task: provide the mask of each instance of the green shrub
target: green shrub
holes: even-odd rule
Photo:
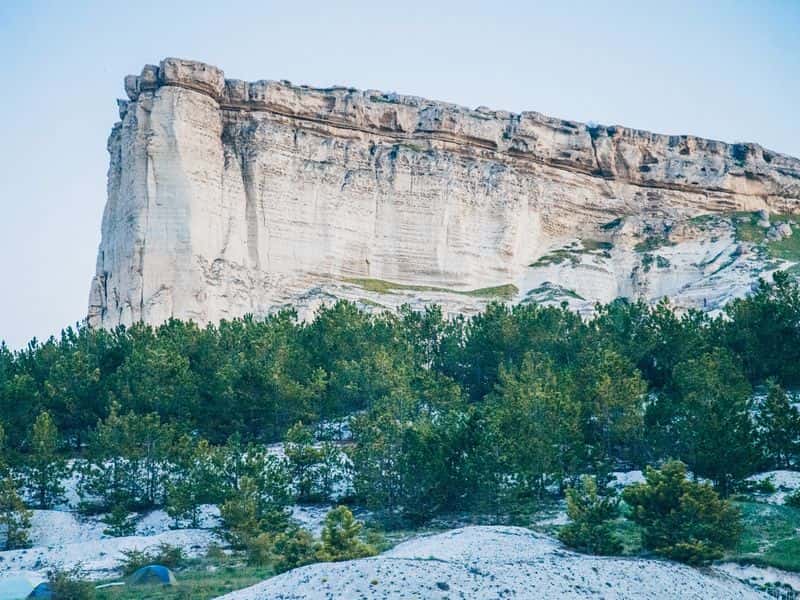
[[[118,565],[125,576],[129,575],[141,568],[148,565],[157,564],[165,566],[171,569],[175,569],[186,564],[186,557],[182,548],[163,543],[152,549],[142,550],[134,549],[121,551],[123,558],[118,561]]]
[[[643,528],[642,541],[645,548],[672,559],[695,565],[705,564],[723,556],[724,549],[733,547],[740,538],[742,531],[740,512],[727,501],[720,498],[716,491],[708,484],[689,481],[686,477],[686,467],[681,461],[669,461],[659,470],[648,467],[645,473],[646,482],[629,486],[623,492],[623,499],[631,508],[630,518]]]
[[[273,542],[273,550],[275,557],[274,567],[278,572],[282,572],[316,562],[319,545],[314,539],[310,532],[301,528],[293,528],[287,531],[277,534]]]
[[[114,537],[120,537],[132,535],[136,532],[135,514],[130,513],[124,505],[118,504],[112,508],[108,514],[103,517],[103,523],[107,526],[102,533]]]
[[[309,531],[302,528],[293,526],[282,532],[274,533],[262,533],[249,539],[247,544],[246,553],[248,564],[255,566],[263,566],[272,565],[278,573],[287,571],[297,567],[317,562],[317,553],[320,547]]]
[[[791,494],[787,495],[784,500],[784,504],[796,508],[800,508],[800,488]]]
[[[322,545],[316,554],[319,560],[329,562],[349,560],[369,556],[376,554],[375,548],[363,542],[359,537],[364,524],[355,519],[351,511],[346,506],[340,506],[329,511],[326,517],[321,537]]]
[[[245,543],[246,555],[248,564],[256,566],[265,566],[273,563],[275,558],[273,552],[273,536],[268,533],[259,533],[261,534],[252,535],[248,537]]]
[[[16,482],[11,476],[7,476],[0,483],[0,526],[4,532],[0,538],[0,550],[9,550],[26,548],[30,545],[28,533],[32,514],[26,507],[18,491]]]
[[[95,597],[95,585],[91,581],[87,581],[81,568],[78,566],[68,570],[56,570],[48,572],[48,580],[53,593],[53,600],[93,600]]]
[[[581,480],[580,487],[567,489],[567,514],[571,522],[559,531],[558,537],[564,544],[581,552],[603,555],[620,553],[622,545],[612,531],[611,521],[619,515],[619,499],[615,496],[600,496],[595,477],[584,476]]]

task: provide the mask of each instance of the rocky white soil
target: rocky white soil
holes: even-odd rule
[[[122,557],[122,551],[135,549],[142,550],[153,549],[162,543],[181,547],[188,557],[204,554],[209,544],[217,540],[211,528],[170,530],[172,522],[163,511],[155,511],[143,517],[137,524],[136,536],[110,537],[103,533],[105,526],[96,519],[80,520],[74,513],[61,511],[46,511],[36,510],[33,514],[30,536],[33,547],[26,549],[0,552],[0,578],[21,573],[43,577],[51,568],[68,569],[80,566],[88,578],[97,580],[112,577],[118,574],[118,562]],[[210,528],[215,521],[213,511],[205,511],[202,525]]]
[[[784,470],[777,470],[757,474],[747,479],[750,481],[757,482],[767,480],[771,481],[776,490],[772,493],[759,495],[759,500],[767,503],[780,505],[785,503],[786,497],[800,489],[800,471]]]
[[[567,551],[553,539],[517,527],[466,527],[444,533],[410,540],[379,556],[349,562],[316,564],[294,570],[252,587],[223,596],[223,600],[330,600],[342,598],[375,599],[515,598],[694,599],[752,599],[769,597],[722,573],[709,570],[703,571],[665,561],[597,557],[582,555]]]

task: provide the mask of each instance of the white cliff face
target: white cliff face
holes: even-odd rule
[[[205,323],[248,313],[262,314],[287,302],[309,311],[330,298],[345,297],[371,307],[438,302],[449,312],[472,312],[494,297],[525,301],[567,301],[580,309],[620,296],[656,299],[669,294],[679,305],[716,307],[748,290],[757,276],[782,263],[769,261],[738,240],[730,220],[722,218],[703,228],[690,219],[703,214],[762,210],[774,215],[797,212],[800,199],[800,161],[748,144],[729,144],[685,136],[664,136],[617,127],[595,127],[529,113],[476,110],[405,96],[341,88],[313,89],[284,82],[227,80],[216,66],[168,58],[125,80],[129,101],[120,101],[121,118],[109,137],[108,197],[96,272],[90,293],[89,324],[104,327],[139,320],[155,323],[174,317]],[[793,221],[784,217],[782,237],[794,235]]]

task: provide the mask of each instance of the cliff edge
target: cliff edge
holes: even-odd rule
[[[437,301],[449,312],[473,312],[490,300],[566,302],[581,310],[617,297],[671,298],[679,305],[713,309],[746,292],[757,278],[800,261],[800,234],[795,216],[800,205],[800,160],[767,150],[756,144],[731,144],[689,136],[668,136],[616,126],[596,126],[525,112],[519,114],[482,108],[472,109],[411,96],[339,87],[320,89],[273,81],[248,82],[226,79],[221,69],[199,62],[168,58],[124,79],[128,100],[119,101],[121,119],[109,136],[108,196],[95,276],[91,285],[88,320],[92,326],[113,326],[141,320],[156,324],[172,316],[204,323],[249,313],[262,314],[289,302],[305,311],[335,297],[349,298],[370,309]]]

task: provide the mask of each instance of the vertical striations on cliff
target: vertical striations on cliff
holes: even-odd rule
[[[207,323],[248,313],[262,314],[287,302],[309,311],[327,298],[346,297],[373,308],[438,301],[450,312],[470,312],[494,297],[522,301],[566,301],[580,309],[621,296],[654,299],[667,294],[685,306],[715,307],[747,291],[757,276],[793,263],[792,256],[768,257],[768,241],[793,236],[800,197],[800,161],[750,144],[730,144],[688,136],[667,136],[619,127],[592,126],[529,112],[517,114],[480,107],[474,110],[415,97],[337,87],[319,90],[286,82],[226,80],[220,68],[170,57],[124,80],[128,101],[119,101],[121,119],[109,136],[108,196],[95,275],[90,290],[88,320],[91,326],[112,326],[141,320],[155,324],[172,317]],[[743,210],[756,215],[765,244],[743,243],[736,229]]]

